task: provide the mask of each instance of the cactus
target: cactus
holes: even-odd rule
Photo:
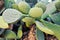
[[[4,20],[8,23],[13,23],[17,22],[17,20],[21,19],[22,15],[22,13],[14,9],[9,9],[11,8],[7,9],[4,11],[2,17],[3,15]]]

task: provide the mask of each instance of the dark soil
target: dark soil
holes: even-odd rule
[[[58,40],[55,36],[47,34],[45,34],[45,40]]]
[[[35,30],[35,25],[31,25],[29,29],[31,29],[26,32],[24,32],[24,34],[22,38],[22,40],[36,40],[36,34],[35,36],[36,30],[35,32],[36,28]]]
[[[34,24],[30,26],[30,30],[29,30],[25,32],[24,33],[23,38],[22,36],[22,40],[36,40],[36,34],[35,36],[36,31],[35,24]],[[58,40],[55,36],[44,33],[45,37],[45,40]]]
[[[4,2],[3,0],[0,0],[0,10],[3,8]]]

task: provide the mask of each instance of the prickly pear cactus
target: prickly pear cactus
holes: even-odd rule
[[[22,13],[14,9],[7,9],[3,12],[3,16],[2,14],[4,20],[8,23],[12,23],[17,22],[17,20],[21,19],[22,15]]]

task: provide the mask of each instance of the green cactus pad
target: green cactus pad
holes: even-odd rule
[[[2,17],[3,15],[4,20],[8,23],[13,23],[20,19],[21,19],[22,15],[22,13],[14,9],[9,9],[11,8],[7,9],[4,11]]]
[[[34,19],[30,17],[26,17],[21,20],[24,22],[25,22],[27,27],[28,27],[34,23]]]

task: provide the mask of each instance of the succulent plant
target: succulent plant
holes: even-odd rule
[[[14,39],[17,40],[18,39],[20,40],[22,38],[22,40],[25,38],[23,36],[27,37],[25,35],[28,35],[28,39],[31,36],[32,39],[32,36],[35,36],[36,35],[36,40],[45,40],[45,36],[44,36],[45,34],[53,35],[56,36],[57,39],[60,40],[60,18],[59,17],[60,16],[60,12],[59,11],[57,11],[57,7],[56,7],[57,4],[54,2],[49,3],[44,6],[44,4],[43,3],[41,4],[41,3],[37,3],[34,7],[31,8],[30,7],[28,3],[26,3],[27,2],[21,1],[18,5],[16,4],[13,5],[13,2],[12,5],[14,6],[12,8],[7,7],[8,9],[7,9],[3,12],[2,16],[0,16],[0,29],[2,30],[0,31],[0,35],[3,35],[4,38],[8,40],[8,39]],[[11,26],[9,27],[8,24],[13,24],[13,26],[12,29],[10,29]],[[15,29],[14,27],[16,26],[16,28],[17,30],[12,30]],[[7,0],[7,1],[11,1],[11,0]],[[35,6],[38,6],[38,7],[35,7]],[[36,29],[34,29],[34,26]],[[36,30],[36,32],[33,31]],[[49,22],[48,20],[50,20]],[[16,25],[14,26],[14,24]],[[35,37],[33,37],[34,39]],[[59,7],[58,8],[59,9]],[[20,9],[18,10],[18,9]],[[27,13],[29,13],[27,14]],[[17,25],[19,25],[17,26]],[[44,33],[46,33],[44,34]],[[34,34],[36,34],[34,35]],[[59,3],[58,3],[59,4]],[[10,4],[9,5],[10,5]],[[40,5],[40,6],[39,5]],[[58,5],[59,6],[59,5]],[[16,9],[17,9],[17,10]],[[48,19],[49,18],[49,19]],[[58,24],[59,24],[59,25]],[[34,32],[34,33],[33,33]],[[32,35],[31,35],[32,34]]]

